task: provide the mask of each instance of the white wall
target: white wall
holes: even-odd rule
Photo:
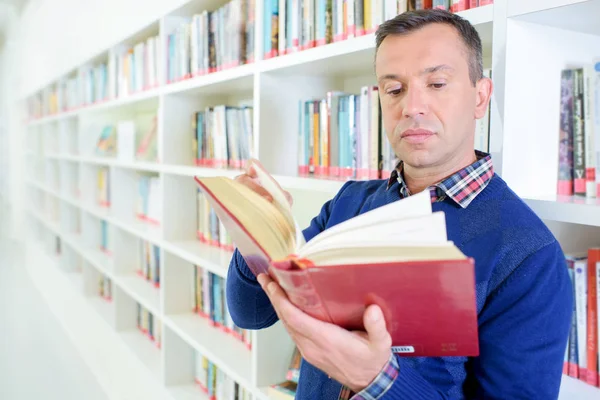
[[[19,90],[20,97],[29,94],[73,69],[73,67],[91,58],[103,50],[116,43],[122,38],[142,28],[170,10],[178,8],[185,0],[31,0],[23,9],[19,22],[20,39],[23,52],[21,63],[21,74],[23,78]]]

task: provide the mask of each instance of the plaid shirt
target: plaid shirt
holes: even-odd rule
[[[470,203],[487,185],[494,173],[491,155],[476,150],[477,161],[428,188],[432,203],[450,198],[463,208],[467,207]],[[337,400],[377,400],[389,389],[400,372],[396,357],[392,353],[387,364],[369,386],[357,394],[353,393],[349,388],[343,387]],[[391,187],[396,179],[400,185],[400,196],[403,198],[411,195],[403,177],[403,162],[401,161],[389,177],[387,188]]]

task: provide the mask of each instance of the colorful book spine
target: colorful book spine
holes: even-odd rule
[[[233,321],[229,312],[226,300],[226,290],[225,279],[206,270],[198,266],[193,266],[192,295],[192,302],[191,307],[194,313],[203,318],[206,318],[212,326],[235,338],[246,345],[248,349],[252,349],[252,338],[250,331],[237,327]]]

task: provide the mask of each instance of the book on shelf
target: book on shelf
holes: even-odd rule
[[[233,321],[229,312],[226,297],[226,290],[225,279],[202,268],[194,266],[194,275],[192,293],[193,293],[192,306],[194,313],[204,318],[207,318],[211,325],[232,336],[244,344],[248,349],[252,349],[252,336],[250,331],[237,327]]]
[[[219,105],[212,107],[206,107],[203,111],[199,111],[193,114],[192,123],[192,158],[197,166],[216,168],[233,168],[240,169],[253,155],[254,140],[253,135],[253,108],[249,106],[236,107],[228,105]]]
[[[432,212],[430,197],[426,191],[375,209],[350,219],[322,232],[307,242],[293,217],[291,208],[279,186],[255,159],[252,164],[258,175],[259,182],[275,198],[272,203],[240,183],[225,177],[194,177],[254,274],[267,273],[280,284],[292,303],[314,317],[351,330],[364,330],[362,315],[370,303],[381,306],[396,352],[414,356],[478,356],[478,332],[475,293],[474,260],[461,252],[447,237],[444,212]],[[411,307],[401,306],[410,303]]]
[[[98,295],[103,299],[107,301],[112,301],[112,286],[110,278],[103,274],[102,273],[98,279],[99,288],[98,286]]]
[[[116,152],[117,148],[117,142],[116,131],[115,126],[111,125],[105,125],[102,129],[99,135],[96,145],[95,151],[96,155],[101,156],[107,157],[114,156]]]
[[[135,157],[137,161],[150,162],[158,162],[158,146],[157,142],[158,120],[156,114],[150,118],[152,119],[148,127],[144,124],[140,125],[139,133],[136,134],[136,155]]]
[[[563,367],[563,373],[574,378],[596,387],[600,385],[599,351],[600,345],[600,323],[597,312],[600,308],[600,298],[598,294],[600,290],[600,248],[593,247],[584,252],[565,254],[566,262],[571,280],[574,300],[573,307],[572,323],[565,352]]]
[[[562,69],[560,77],[560,98],[558,162],[557,181],[557,194],[567,196],[578,196],[590,198],[600,197],[600,136],[600,82],[600,58],[598,60],[575,67]]]
[[[194,351],[194,379],[196,384],[202,392],[206,393],[209,399],[228,400],[250,400],[252,397],[252,393],[235,381],[228,375],[226,374],[211,361],[198,351]]]
[[[110,229],[108,222],[105,220],[101,220],[100,223],[101,232],[100,233],[100,241],[101,239],[100,248],[101,251],[108,256],[112,256],[112,244],[111,237],[109,233]]]
[[[311,0],[273,0],[265,3],[264,7],[263,28],[263,58],[267,59],[361,36],[373,33],[384,22],[408,10],[412,10],[438,8],[458,12],[489,4],[493,4],[493,0],[387,0],[383,1],[369,0],[325,0],[316,2]]]
[[[137,274],[138,275],[147,281],[152,283],[154,287],[160,288],[160,266],[161,262],[160,257],[160,248],[144,240],[139,240],[140,247]]]
[[[205,244],[233,252],[234,248],[233,243],[230,236],[225,228],[222,224],[215,212],[206,199],[203,192],[198,187],[197,192],[197,237],[199,241]]]
[[[110,186],[110,172],[108,167],[99,167],[97,171],[98,193],[98,205],[102,207],[108,208],[111,204],[110,199],[111,199]]]
[[[136,322],[138,330],[151,340],[159,348],[161,348],[162,330],[162,322],[156,316],[143,306],[139,303],[136,303],[137,307]]]
[[[172,83],[198,76],[216,72],[253,62],[254,58],[255,0],[233,0],[212,11],[206,10],[187,18],[183,17],[184,21],[177,26],[172,33],[167,34],[166,52],[167,82]]]

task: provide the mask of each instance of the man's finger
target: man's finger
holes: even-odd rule
[[[368,335],[369,341],[373,345],[379,348],[384,348],[391,347],[391,338],[387,330],[385,321],[381,309],[376,305],[372,305],[367,308],[364,314],[363,320],[366,331]]]

